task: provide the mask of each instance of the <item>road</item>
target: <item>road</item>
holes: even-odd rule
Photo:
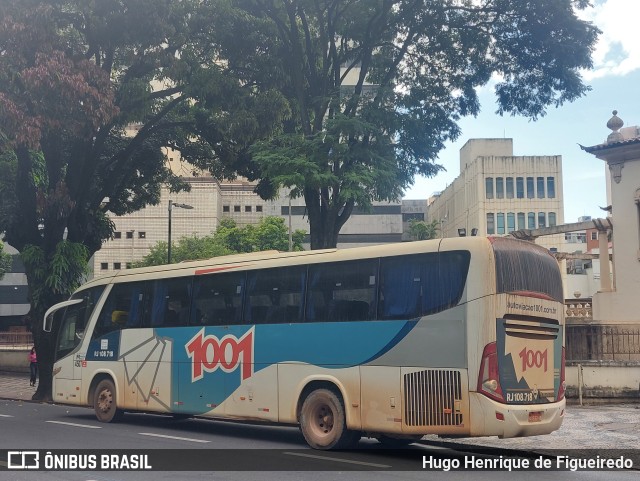
[[[321,452],[308,449],[299,431],[292,427],[253,425],[197,419],[174,420],[170,417],[145,414],[127,414],[122,422],[115,424],[98,423],[90,409],[80,407],[1,400],[0,405],[0,450],[70,450],[64,453],[92,453],[97,456],[129,450],[134,453],[145,453],[150,450],[152,463],[163,467],[191,465],[191,461],[205,464],[207,471],[82,471],[5,471],[7,458],[4,452],[0,458],[0,481],[65,480],[73,481],[168,480],[311,480],[425,480],[485,480],[489,481],[514,480],[637,480],[637,471],[599,471],[560,472],[535,470],[515,472],[474,470],[451,472],[421,470],[423,456],[438,462],[463,462],[466,453],[440,447],[415,444],[409,449],[392,452],[381,450],[377,441],[362,440],[358,450],[343,452]],[[494,449],[489,456],[483,455],[478,458],[498,460],[502,452]]]

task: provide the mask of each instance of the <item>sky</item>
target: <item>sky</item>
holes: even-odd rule
[[[478,116],[460,120],[461,136],[454,142],[449,142],[436,161],[447,170],[432,178],[416,177],[414,185],[405,194],[404,199],[426,199],[434,193],[445,189],[459,174],[459,149],[471,138],[513,138],[514,155],[561,155],[563,168],[564,223],[576,222],[580,216],[603,217],[607,214],[598,208],[607,206],[606,193],[605,162],[581,150],[579,145],[591,146],[603,143],[610,132],[606,125],[615,109],[627,127],[640,124],[640,43],[638,39],[640,0],[596,0],[591,7],[579,13],[581,17],[594,23],[602,31],[593,57],[594,69],[582,73],[585,83],[593,89],[580,99],[557,108],[551,106],[545,116],[534,122],[521,117],[501,116],[495,114],[497,108],[491,84],[479,90],[482,109]]]

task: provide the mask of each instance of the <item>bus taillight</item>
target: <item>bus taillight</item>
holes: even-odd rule
[[[487,396],[497,401],[504,402],[504,396],[500,385],[498,363],[497,351],[495,342],[485,345],[482,357],[479,373],[477,390]]]
[[[560,382],[557,395],[556,397],[556,401],[559,401],[563,399],[565,395],[565,389],[566,385],[565,376],[565,349],[563,346],[562,351],[560,374]]]

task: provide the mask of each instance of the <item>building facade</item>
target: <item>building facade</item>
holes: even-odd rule
[[[4,246],[4,252],[11,255],[11,266],[9,271],[0,280],[0,331],[4,331],[13,326],[24,326],[24,316],[30,311],[30,305],[28,299],[28,284],[24,266],[17,250],[5,243]]]
[[[221,182],[209,176],[184,178],[191,186],[191,192],[170,193],[167,188],[162,189],[160,203],[128,215],[111,217],[116,227],[113,239],[106,241],[92,259],[93,276],[105,275],[128,267],[131,263],[142,259],[158,241],[168,241],[169,222],[168,207],[169,201],[194,207],[188,210],[173,206],[171,218],[171,239],[174,244],[182,237],[192,235],[203,236],[214,233],[223,217],[231,218],[240,226],[257,223],[266,216],[276,216],[284,218],[286,226],[291,226],[292,231],[299,229],[309,233],[308,215],[302,198],[290,199],[288,190],[282,189],[279,197],[266,202],[253,192],[255,184],[247,181]],[[426,200],[414,200],[398,202],[375,202],[369,210],[356,208],[341,230],[338,240],[338,248],[344,248],[410,240],[407,232],[409,218],[424,220],[426,212]]]
[[[439,223],[442,237],[451,237],[461,235],[504,235],[519,229],[532,229],[564,224],[562,177],[562,156],[513,156],[513,139],[499,139],[471,139],[460,150],[460,174],[449,186],[432,199],[428,208],[428,219]],[[539,243],[549,248],[558,248],[564,241],[563,236],[540,237]]]
[[[582,148],[605,162],[609,172],[607,190],[608,203],[611,207],[611,218],[613,226],[613,282],[604,284],[593,297],[593,319],[605,323],[630,324],[638,325],[640,321],[638,306],[638,294],[640,290],[640,127],[636,126],[622,129],[623,123],[614,110],[614,115],[606,125],[613,131],[605,142],[591,147]],[[600,235],[600,252],[607,248],[607,239]],[[601,267],[601,276],[608,275],[608,270]]]

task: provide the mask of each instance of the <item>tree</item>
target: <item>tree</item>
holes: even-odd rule
[[[480,107],[476,89],[495,78],[498,112],[522,115],[535,119],[544,115],[548,106],[559,106],[582,96],[587,90],[578,71],[592,66],[591,55],[599,31],[593,25],[578,18],[575,12],[589,5],[587,0],[472,0],[233,0],[236,11],[227,14],[226,21],[243,35],[218,39],[228,66],[259,89],[279,89],[289,102],[292,115],[283,121],[282,131],[252,148],[253,162],[237,167],[251,179],[260,179],[259,194],[269,198],[281,186],[291,187],[293,196],[304,196],[310,224],[311,249],[336,246],[339,231],[357,205],[364,208],[379,200],[396,200],[412,182],[415,175],[433,176],[443,168],[434,162],[445,143],[461,135],[457,122],[463,116],[478,114]]]
[[[4,244],[0,240],[0,280],[11,268],[11,256],[4,252]]]
[[[415,219],[411,219],[409,222],[409,230],[410,234],[414,240],[426,240],[433,239],[437,237],[437,232],[439,228],[439,222],[435,220],[429,223]]]
[[[5,240],[19,251],[25,264],[41,376],[34,399],[50,399],[54,335],[44,335],[40,319],[49,306],[67,297],[81,280],[89,257],[113,234],[113,225],[105,213],[126,214],[159,201],[161,184],[168,184],[173,191],[189,188],[165,166],[167,148],[177,150],[184,159],[223,178],[233,175],[231,160],[244,156],[253,141],[269,134],[288,112],[281,95],[266,88],[257,93],[252,86],[232,76],[219,59],[216,45],[211,43],[211,4],[197,0],[107,0],[96,2],[81,0],[4,0],[0,5],[0,160],[8,168],[0,177],[0,195],[11,207],[0,207],[0,232],[5,232]]]
[[[249,225],[242,227],[238,227],[235,221],[229,218],[222,219],[218,228],[211,236],[192,236],[182,237],[176,246],[172,246],[172,260],[176,262],[205,259],[237,253],[244,253],[271,250],[288,251],[288,231],[282,218],[271,216],[265,218],[257,225]],[[151,252],[133,267],[141,267],[166,264],[167,254],[167,243],[162,241],[152,247]],[[292,250],[301,252],[305,234],[304,230],[295,230],[292,234]]]

